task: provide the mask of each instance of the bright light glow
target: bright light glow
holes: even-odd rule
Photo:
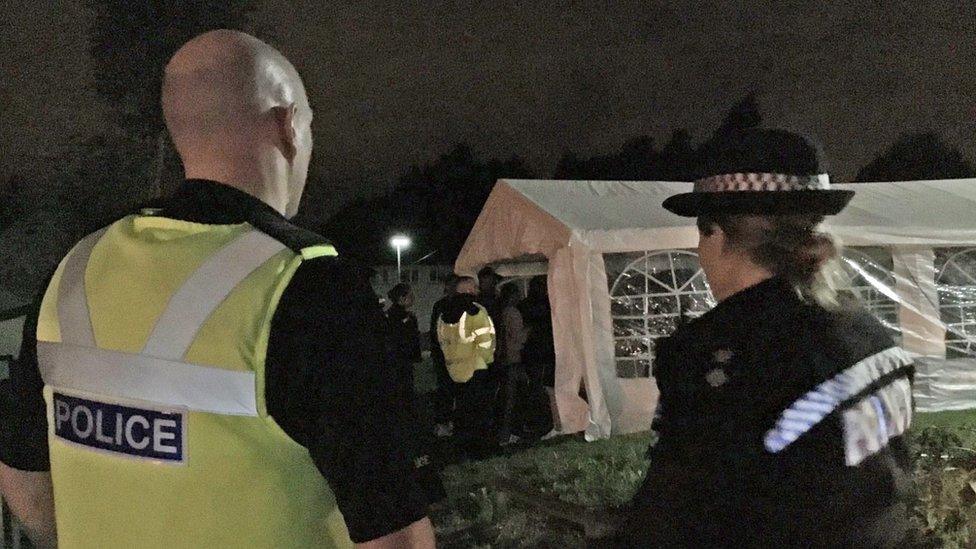
[[[408,248],[410,246],[411,242],[410,238],[406,236],[402,235],[396,235],[391,238],[390,243],[391,246],[399,250]]]

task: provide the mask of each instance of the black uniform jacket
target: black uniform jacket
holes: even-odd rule
[[[397,304],[393,304],[386,312],[386,317],[389,322],[393,342],[396,346],[398,357],[409,366],[422,360],[418,322],[416,315]]]
[[[465,312],[471,315],[475,315],[480,311],[476,304],[480,304],[477,297],[467,294],[455,294],[447,299],[442,306],[439,319],[448,324],[454,324],[458,322]]]
[[[885,358],[900,353],[883,327],[869,314],[856,310],[832,311],[804,302],[786,282],[775,278],[736,294],[658,343],[654,374],[660,389],[659,407],[653,426],[660,438],[649,450],[648,476],[633,501],[633,511],[621,546],[660,547],[806,547],[895,546],[903,541],[907,529],[906,502],[912,484],[907,473],[908,459],[902,436],[883,437],[882,449],[871,452],[858,465],[848,465],[845,421],[857,420],[858,404],[870,401],[874,392],[900,389],[905,397],[903,416],[911,414],[911,363]],[[771,452],[768,437],[787,408],[832,378],[865,362],[873,368],[880,363],[889,371],[868,386],[831,406],[834,410],[785,447]]]

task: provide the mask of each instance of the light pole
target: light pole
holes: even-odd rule
[[[411,243],[410,238],[404,235],[396,235],[391,238],[390,243],[396,250],[397,256],[397,276],[398,282],[402,282],[401,267],[401,251],[409,247]]]

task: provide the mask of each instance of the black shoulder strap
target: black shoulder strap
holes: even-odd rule
[[[261,215],[256,215],[250,221],[256,228],[280,242],[296,253],[302,254],[311,248],[330,247],[335,248],[328,239],[312,231],[300,227],[283,218]],[[334,254],[317,254],[321,255],[336,255]]]

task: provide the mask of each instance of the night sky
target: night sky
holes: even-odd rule
[[[629,137],[647,133],[663,141],[673,128],[687,128],[697,140],[712,130],[727,109],[750,90],[756,90],[767,125],[786,126],[814,134],[825,144],[836,179],[847,179],[902,132],[934,129],[973,159],[976,154],[976,5],[971,2],[767,2],[776,9],[755,9],[760,2],[706,2],[687,0],[664,2],[340,2],[267,0],[255,18],[256,25],[302,72],[316,111],[314,172],[337,183],[335,203],[382,189],[410,164],[434,159],[459,141],[467,141],[484,156],[523,155],[540,175],[549,175],[564,150],[584,155],[613,152]],[[95,134],[107,122],[104,108],[87,88],[91,78],[85,42],[88,21],[81,2],[18,2],[2,0],[4,17],[0,24],[0,140],[0,172],[42,173],[59,167],[43,158],[55,155],[71,134]]]

